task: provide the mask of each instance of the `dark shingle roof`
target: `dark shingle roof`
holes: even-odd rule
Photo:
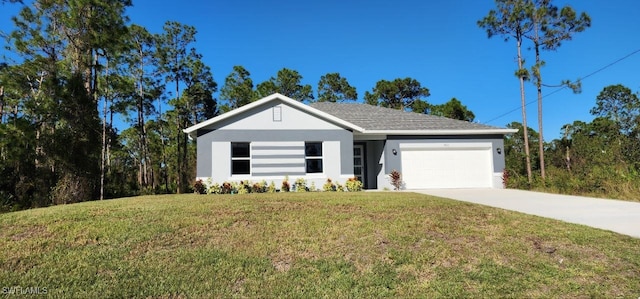
[[[492,130],[501,128],[443,117],[404,111],[388,108],[356,103],[342,103],[316,102],[309,105],[314,108],[334,116],[358,126],[366,130]]]

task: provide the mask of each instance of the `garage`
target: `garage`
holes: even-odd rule
[[[400,144],[401,156],[402,177],[406,189],[447,188],[492,188],[492,165],[491,144],[454,145],[448,144]]]

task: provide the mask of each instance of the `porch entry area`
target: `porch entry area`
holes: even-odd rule
[[[382,157],[385,144],[385,140],[359,140],[353,143],[353,172],[354,176],[363,183],[363,189],[378,189],[381,178],[384,179],[384,173],[382,169],[381,157]]]

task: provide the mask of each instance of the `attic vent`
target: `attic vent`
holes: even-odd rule
[[[273,109],[273,121],[276,122],[281,122],[282,120],[282,110],[281,106],[274,106]]]

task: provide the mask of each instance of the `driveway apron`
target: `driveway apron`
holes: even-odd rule
[[[591,227],[608,230],[633,237],[640,238],[640,203],[615,200],[553,194],[510,189],[426,189],[424,190],[410,190],[419,193],[479,204],[560,220],[571,223],[586,225]]]

